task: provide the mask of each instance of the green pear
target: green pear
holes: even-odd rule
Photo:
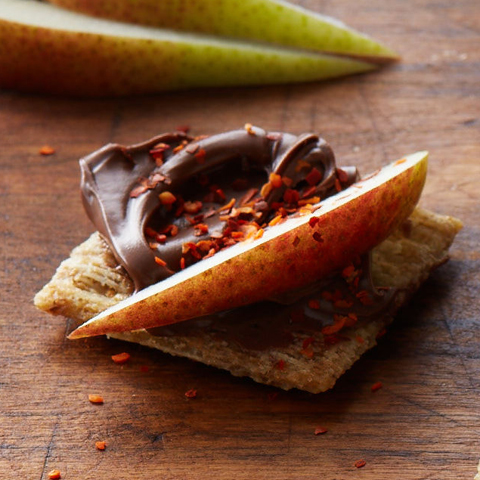
[[[239,243],[185,269],[158,283],[144,289],[85,323],[71,334],[69,338],[74,338],[167,325],[260,301],[307,285],[334,273],[377,245],[388,236],[390,232],[411,214],[419,198],[425,181],[427,168],[427,152],[418,152],[387,166],[363,180],[318,204],[319,208],[308,214],[289,217],[285,222],[268,228],[261,238]]]
[[[48,0],[53,3],[73,10],[101,17],[165,28],[204,33],[273,43],[290,47],[380,60],[392,60],[398,58],[393,51],[370,38],[350,28],[339,21],[284,1],[274,0],[136,0]]]
[[[169,90],[208,86],[226,86],[313,81],[371,70],[375,66],[361,61],[285,49],[194,34],[181,33],[149,27],[110,21],[82,15],[44,3],[25,0],[0,0],[0,87],[39,92],[88,96],[143,94]]]

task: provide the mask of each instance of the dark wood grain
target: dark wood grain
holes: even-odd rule
[[[472,479],[480,453],[480,192],[480,5],[478,1],[372,0],[337,2],[311,0],[301,4],[339,18],[396,48],[404,60],[377,73],[319,84],[177,93],[132,99],[79,100],[0,92],[0,477],[42,480],[52,468],[59,468],[64,479],[326,479]],[[377,347],[353,367],[330,392],[320,395],[282,391],[272,400],[275,390],[183,359],[177,359],[137,346],[104,339],[70,342],[64,336],[73,327],[63,318],[50,317],[33,309],[32,296],[48,280],[61,260],[93,230],[79,204],[77,159],[108,142],[132,143],[188,123],[195,133],[209,134],[241,126],[247,121],[271,130],[319,131],[330,141],[342,163],[356,163],[364,173],[413,150],[428,149],[431,153],[429,178],[421,204],[438,212],[460,217],[466,225],[453,247],[451,261],[437,271],[403,312]],[[133,358],[125,366],[114,365],[109,356],[127,350]],[[88,393],[101,393],[106,401],[102,406],[89,404]],[[37,153],[44,143],[54,146],[56,154],[45,158]],[[186,399],[184,393],[193,387],[199,391],[196,399]],[[105,452],[95,450],[96,440],[107,441]],[[369,387],[380,380],[384,388],[372,394]],[[325,435],[313,435],[317,425],[329,429]],[[353,463],[362,458],[368,463],[358,470]]]

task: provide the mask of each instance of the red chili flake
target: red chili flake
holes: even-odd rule
[[[260,228],[257,232],[254,237],[256,239],[258,239],[262,237],[264,233],[264,230]]]
[[[336,333],[340,331],[344,326],[347,319],[347,317],[344,317],[336,316],[335,322],[333,325],[329,325],[322,328],[321,331],[323,335],[331,335]]]
[[[184,257],[181,257],[180,262],[180,267],[182,270],[185,269],[186,266],[185,259]]]
[[[356,296],[360,301],[363,305],[371,305],[375,302],[374,301],[366,290],[362,290],[356,294]]]
[[[313,235],[314,240],[320,243],[323,243],[323,239],[321,234],[319,232],[315,232]]]
[[[269,174],[269,180],[273,188],[279,188],[283,186],[283,184],[282,177],[279,175],[273,172]]]
[[[167,264],[164,260],[160,258],[155,256],[154,259],[157,264],[161,266],[166,266]]]
[[[283,217],[280,215],[278,215],[272,219],[268,224],[269,226],[273,226],[277,225],[281,221]]]
[[[311,309],[318,310],[320,309],[320,303],[319,301],[315,299],[312,299],[308,301],[308,305]]]
[[[314,195],[316,191],[316,187],[314,186],[312,186],[304,190],[302,190],[301,197],[302,199],[313,196]]]
[[[318,184],[322,179],[323,175],[317,168],[313,167],[306,177],[305,178],[305,179],[309,185],[314,186]]]
[[[286,363],[283,359],[281,359],[276,362],[275,367],[276,368],[279,370],[283,371],[285,369]]]
[[[140,370],[142,373],[146,373],[149,372],[149,367],[145,365],[141,365],[143,366],[140,366]]]
[[[39,152],[40,154],[46,156],[51,155],[55,153],[55,149],[50,146],[47,145],[40,147]]]
[[[301,206],[303,206],[311,204],[315,204],[320,202],[320,197],[318,196],[313,196],[315,197],[305,198],[304,198],[298,201],[298,205]]]
[[[340,192],[342,189],[342,187],[339,180],[338,179],[337,177],[335,180],[335,188],[337,192]]]
[[[106,449],[107,443],[104,441],[99,441],[95,442],[95,447],[96,445],[97,450],[101,450],[102,451]]]
[[[284,193],[283,198],[286,203],[291,205],[294,204],[298,203],[299,199],[299,192],[293,189],[288,188]]]
[[[200,236],[205,234],[208,233],[208,225],[206,224],[201,223],[196,225],[195,224],[194,231],[195,229],[195,234],[196,236]]]
[[[337,177],[339,178],[340,182],[344,183],[348,181],[348,173],[343,170],[339,168],[336,169]]]
[[[203,206],[202,202],[197,200],[198,201],[189,201],[185,202],[183,206],[185,211],[186,212],[190,214],[195,214],[199,212],[202,208]]]
[[[206,155],[206,151],[203,149],[199,149],[198,152],[195,153],[194,156],[196,160],[199,164],[203,164],[205,163]]]
[[[216,188],[214,192],[216,196],[221,200],[219,201],[225,201],[226,199],[226,197],[222,189],[220,188]]]
[[[244,125],[244,129],[248,132],[247,133],[251,135],[255,135],[255,132],[252,125],[253,124],[247,123]]]
[[[125,352],[122,353],[114,355],[111,357],[114,362],[114,363],[122,365],[129,361],[130,357],[131,357],[129,353]]]
[[[130,197],[132,198],[136,198],[148,190],[148,187],[144,185],[140,185],[136,187],[130,192]]]
[[[319,435],[327,433],[328,431],[329,430],[324,427],[318,426],[317,428],[316,426],[314,433],[315,435]]]
[[[365,466],[366,465],[366,461],[364,460],[357,460],[354,464],[355,467],[357,468],[361,468]]]
[[[309,220],[309,226],[313,228],[316,226],[319,221],[319,217],[311,217]]]
[[[49,471],[48,476],[49,480],[57,480],[61,479],[61,472],[58,470],[56,469]]]
[[[356,339],[357,343],[362,344],[365,342],[364,338],[360,336],[356,336]]]
[[[270,182],[266,182],[261,188],[260,191],[260,195],[265,198],[270,194],[273,188],[272,184]]]
[[[383,386],[382,382],[379,381],[375,383],[371,386],[371,392],[375,392],[382,388]]]
[[[296,247],[297,247],[300,242],[300,239],[297,235],[292,243],[293,246]]]
[[[180,125],[175,128],[176,131],[181,132],[186,134],[187,133],[190,131],[190,126],[188,125]]]
[[[342,299],[334,302],[334,306],[337,308],[348,308],[352,307],[353,303],[353,302]]]
[[[403,158],[398,160],[393,164],[396,166],[400,164],[405,163],[407,159],[405,158]]]
[[[236,231],[238,232],[233,232],[231,233],[231,237],[235,239],[240,239],[244,237],[244,233],[240,231]]]
[[[193,389],[191,389],[186,392],[185,393],[185,397],[190,398],[188,399],[193,399],[197,397],[197,390]]]
[[[89,394],[88,397],[88,399],[91,403],[96,404],[103,404],[104,402],[104,400],[102,396],[97,394]]]
[[[302,349],[300,351],[301,354],[310,359],[312,359],[314,355],[314,352],[312,346],[308,346],[310,347]]]
[[[171,205],[176,201],[176,197],[170,192],[169,191],[165,191],[161,193],[160,192],[159,197],[160,201],[162,205],[170,206]]]

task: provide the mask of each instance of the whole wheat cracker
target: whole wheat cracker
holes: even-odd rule
[[[286,390],[294,388],[316,393],[330,389],[336,381],[362,354],[375,345],[377,336],[392,319],[391,313],[374,321],[359,323],[353,328],[341,330],[346,340],[325,347],[321,332],[314,333],[313,356],[307,356],[302,349],[303,336],[294,336],[293,342],[285,348],[273,348],[267,351],[246,349],[235,342],[227,342],[207,333],[194,335],[154,336],[144,330],[110,335],[115,338],[138,343],[226,370],[236,376],[247,376],[258,382],[279,387]],[[116,261],[108,245],[98,233],[94,233],[91,237],[72,251],[71,256],[60,265],[52,279],[35,297],[35,306],[50,313],[73,318],[76,322],[83,322],[132,294],[133,282]],[[383,242],[373,250],[372,274],[375,285],[396,287],[401,289],[390,312],[398,310],[426,279],[432,270],[448,260],[448,249],[462,225],[460,221],[452,217],[438,215],[429,211],[417,208],[408,220]]]

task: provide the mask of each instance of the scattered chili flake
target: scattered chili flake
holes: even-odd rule
[[[340,168],[337,168],[336,171],[338,177],[340,181],[344,183],[348,181],[348,176],[347,172],[346,172]]]
[[[321,329],[322,334],[325,335],[331,335],[336,333],[340,331],[345,325],[345,323],[347,319],[347,317],[340,316],[336,316],[334,324],[326,326]]]
[[[168,191],[164,191],[159,194],[159,198],[162,205],[167,205],[167,206],[171,205],[176,201],[176,197],[172,193]]]
[[[397,160],[394,164],[395,166],[406,162],[407,159],[405,158],[404,158]]]
[[[271,182],[267,182],[262,186],[260,191],[260,195],[265,198],[266,197],[270,194],[273,188]]]
[[[167,264],[164,260],[160,258],[155,256],[154,259],[157,264],[161,266],[166,266]]]
[[[201,164],[205,163],[206,155],[206,151],[203,149],[199,149],[194,155],[195,158],[198,163]]]
[[[49,472],[48,475],[49,480],[56,480],[61,479],[61,473],[59,470],[55,469]]]
[[[313,167],[306,177],[305,178],[305,179],[310,186],[314,186],[318,184],[322,179],[323,175],[317,168]]]
[[[281,359],[276,362],[275,367],[276,368],[279,370],[283,371],[285,369],[286,363],[283,359]]]
[[[317,428],[316,426],[314,433],[315,435],[319,435],[327,433],[329,431],[325,427],[319,426]]]
[[[300,242],[300,239],[297,235],[292,243],[294,247],[297,247]]]
[[[361,468],[365,466],[366,465],[366,461],[364,460],[357,460],[354,464],[355,467],[357,468]]]
[[[264,230],[260,228],[257,232],[254,237],[256,239],[258,239],[262,237],[264,233]]]
[[[340,192],[342,189],[340,182],[338,178],[336,178],[335,181],[335,188],[337,192]]]
[[[301,354],[310,359],[311,359],[314,357],[314,353],[313,348],[311,345],[306,348],[302,348],[300,351]]]
[[[180,267],[183,271],[184,268],[185,270],[186,264],[185,262],[186,262],[184,257],[181,257],[180,262]]]
[[[273,188],[279,188],[283,186],[283,181],[281,176],[280,175],[273,172],[269,174],[269,180]]]
[[[104,400],[102,396],[97,394],[89,394],[88,397],[89,401],[94,404],[103,404],[104,402]]]
[[[130,192],[130,197],[132,198],[136,198],[148,190],[148,187],[145,185],[140,185],[136,187]]]
[[[371,386],[371,391],[374,392],[375,392],[382,388],[383,386],[382,382],[379,381],[375,383]]]
[[[323,239],[321,234],[319,232],[315,232],[313,235],[314,240],[320,243],[323,243]]]
[[[357,343],[362,344],[366,341],[362,338],[364,337],[358,336],[356,336],[356,339]]]
[[[107,443],[104,441],[99,441],[95,442],[95,447],[96,445],[97,450],[101,450],[102,451],[106,449]]]
[[[141,365],[143,366],[140,366],[140,370],[142,373],[146,373],[149,372],[149,367],[145,365]]]
[[[268,224],[269,226],[273,226],[278,224],[282,219],[282,216],[280,215],[278,215],[272,219]]]
[[[316,226],[319,221],[319,217],[313,217],[309,219],[309,226],[313,228]]]
[[[247,123],[244,125],[244,129],[248,132],[247,133],[251,135],[255,135],[255,132],[252,125],[253,124]]]
[[[122,365],[129,361],[130,357],[130,354],[126,352],[122,352],[124,353],[121,353],[114,355],[111,357],[114,362],[114,363]]]
[[[50,146],[46,145],[40,148],[39,151],[40,154],[46,156],[51,155],[55,153],[55,149]]]
[[[192,399],[196,398],[197,396],[197,390],[193,389],[191,389],[186,392],[185,393],[185,397]]]

